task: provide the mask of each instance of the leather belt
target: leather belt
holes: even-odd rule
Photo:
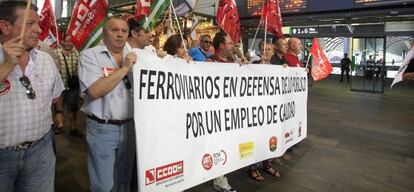
[[[127,123],[133,119],[131,118],[123,120],[107,120],[101,119],[95,116],[91,115],[87,115],[88,118],[97,122],[101,124],[106,124],[117,125],[121,125]]]

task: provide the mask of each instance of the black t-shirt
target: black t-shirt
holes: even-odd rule
[[[270,63],[274,65],[280,65],[287,64],[287,61],[282,57],[283,58],[279,58],[277,54],[274,54],[271,59]]]
[[[349,69],[349,68],[351,64],[351,60],[348,58],[343,58],[341,61],[341,69]]]

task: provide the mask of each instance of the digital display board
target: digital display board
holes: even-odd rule
[[[247,11],[250,15],[255,16],[259,16],[261,13],[261,9],[263,0],[247,0]]]
[[[279,4],[282,14],[291,13],[299,13],[306,12],[308,13],[324,11],[329,11],[342,10],[363,8],[374,7],[397,5],[401,5],[414,4],[414,0],[279,0]],[[239,10],[245,11],[240,15],[245,16],[260,16],[261,12],[262,4],[263,0],[239,0],[245,2],[246,2],[245,6],[239,8]]]
[[[307,9],[307,0],[279,0],[279,5],[282,13],[286,13],[305,12]],[[261,11],[263,0],[247,0],[247,12],[252,16],[259,16],[261,13]]]
[[[372,7],[376,6],[380,6],[397,5],[404,5],[408,3],[414,3],[414,0],[354,0],[354,8]]]
[[[282,13],[303,12],[307,11],[307,0],[279,0],[280,6],[279,4]]]

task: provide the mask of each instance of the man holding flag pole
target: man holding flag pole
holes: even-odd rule
[[[51,112],[52,101],[56,103],[56,112],[55,123],[59,126],[63,126],[63,105],[60,95],[64,88],[63,83],[54,61],[49,54],[36,49],[41,31],[39,24],[39,17],[36,13],[37,8],[32,6],[30,1],[2,1],[0,5],[0,39],[2,45],[0,49],[0,109],[0,158],[0,191],[4,192],[21,191],[54,192],[55,164],[55,157],[52,147],[52,140],[53,133],[50,125],[52,121]]]

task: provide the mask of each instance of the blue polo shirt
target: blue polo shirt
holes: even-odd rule
[[[193,61],[206,61],[207,58],[213,54],[211,52],[205,53],[201,50],[201,47],[196,47],[191,49],[190,48],[189,55],[192,57]]]

